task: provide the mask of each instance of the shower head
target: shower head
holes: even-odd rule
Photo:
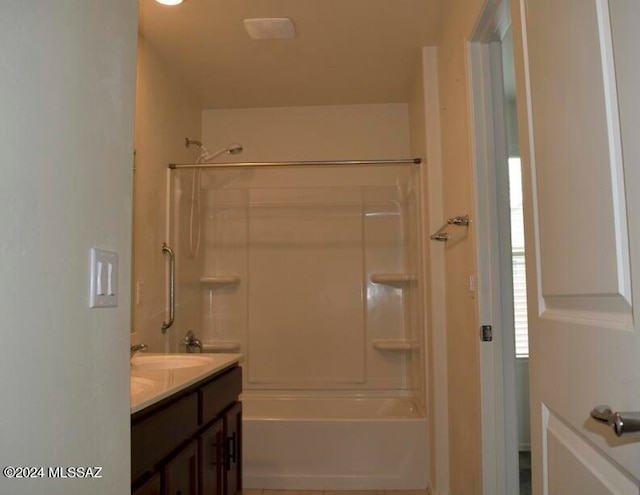
[[[232,143],[229,147],[227,151],[230,155],[234,155],[242,153],[243,149],[243,145],[236,143]]]
[[[192,145],[197,145],[201,149],[201,153],[199,159],[202,162],[207,162],[212,160],[225,153],[232,155],[240,154],[243,150],[243,146],[237,143],[233,143],[226,147],[218,150],[214,152],[210,152],[200,141],[187,139],[186,137],[185,142],[185,146],[188,147]]]
[[[231,155],[235,155],[240,153],[244,150],[241,144],[234,143],[226,147],[218,150],[214,152],[209,152],[206,147],[202,146],[201,159],[204,162],[208,162],[213,160],[221,155],[226,153]]]

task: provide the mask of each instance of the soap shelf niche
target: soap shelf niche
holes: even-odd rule
[[[409,273],[372,273],[370,276],[370,281],[373,283],[390,286],[398,288],[402,288],[406,286],[411,283],[416,281],[416,275]]]
[[[414,341],[399,339],[379,339],[377,340],[372,340],[372,344],[374,349],[384,351],[396,351],[403,352],[412,351],[419,348],[418,342]]]
[[[236,275],[229,275],[227,276],[208,276],[200,278],[200,283],[203,287],[207,288],[212,289],[219,287],[230,286],[239,284],[241,280],[241,277]]]

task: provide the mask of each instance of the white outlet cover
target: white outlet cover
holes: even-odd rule
[[[118,253],[92,248],[90,254],[90,272],[89,307],[94,308],[117,307],[118,267]]]

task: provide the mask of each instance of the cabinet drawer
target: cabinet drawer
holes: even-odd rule
[[[199,418],[199,424],[202,425],[206,424],[221,414],[223,410],[235,402],[242,389],[242,373],[240,367],[235,367],[225,373],[212,382],[200,388],[198,391],[200,405]]]
[[[136,479],[145,472],[151,469],[160,461],[196,432],[198,416],[198,397],[196,393],[191,394],[169,405],[151,416],[132,425],[131,439],[132,480]]]

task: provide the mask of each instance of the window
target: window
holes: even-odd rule
[[[508,161],[509,167],[509,176],[511,223],[512,265],[515,333],[515,353],[517,358],[525,358],[529,357],[527,310],[526,285],[525,257],[522,189],[520,157],[510,157]]]

